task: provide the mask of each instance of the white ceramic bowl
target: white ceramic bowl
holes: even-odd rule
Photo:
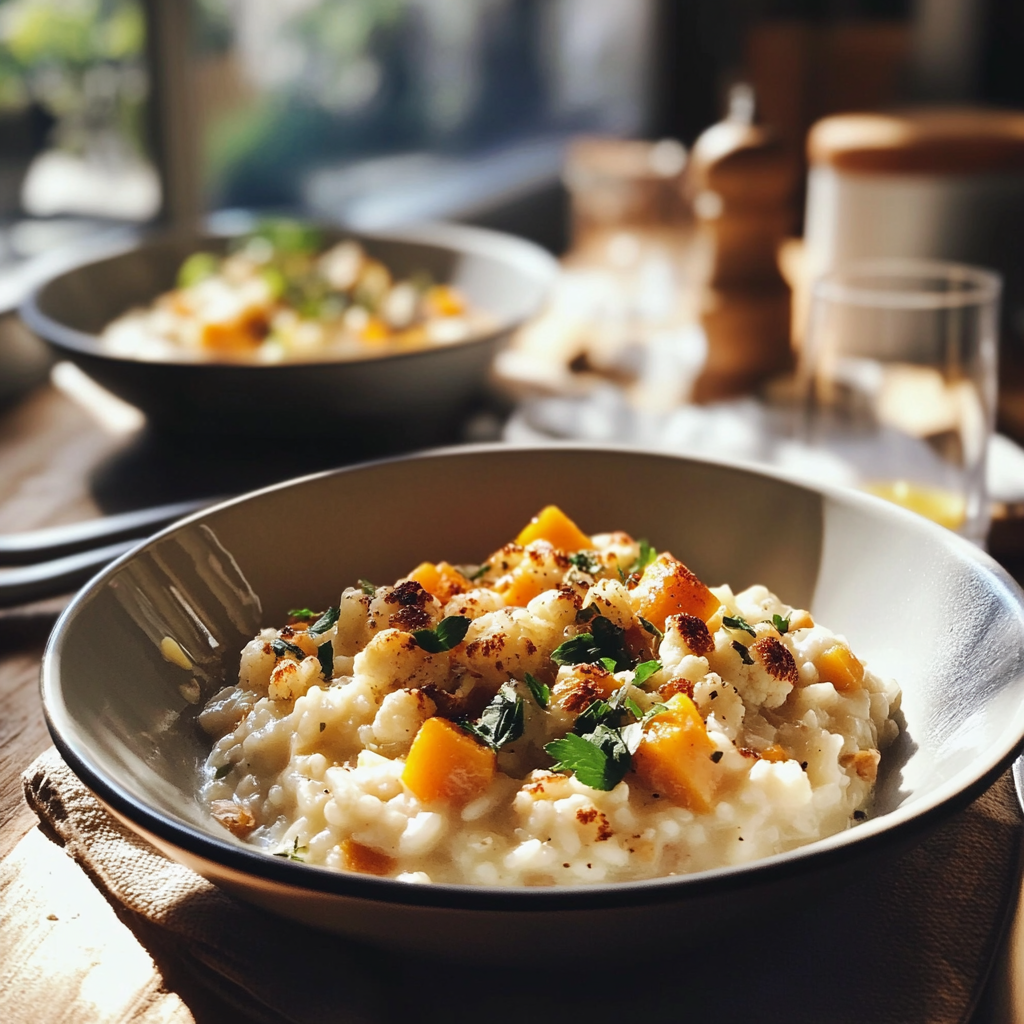
[[[296,919],[383,945],[481,959],[532,941],[577,953],[669,941],[679,947],[726,922],[753,921],[766,905],[816,885],[830,885],[910,842],[980,793],[1008,765],[1024,738],[1024,594],[995,562],[956,535],[887,503],[859,494],[813,489],[741,467],[648,453],[575,447],[524,449],[488,446],[440,451],[301,479],[231,501],[164,531],[104,571],[70,605],[55,629],[44,659],[41,689],[54,742],[72,767],[113,812],[162,850],[242,897]],[[751,865],[626,884],[515,890],[451,885],[420,886],[329,871],[262,854],[228,835],[196,801],[197,769],[209,747],[180,688],[190,675],[161,657],[158,641],[170,634],[198,652],[195,673],[207,694],[235,676],[239,649],[259,625],[280,622],[290,606],[327,606],[356,578],[394,579],[424,559],[474,563],[504,542],[546,503],[557,503],[589,532],[621,528],[671,550],[709,583],[765,584],[839,633],[878,670],[895,677],[903,688],[902,736],[884,755],[874,816],[848,831]]]

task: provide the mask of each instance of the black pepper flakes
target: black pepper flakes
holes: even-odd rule
[[[709,755],[711,760],[716,764],[722,759],[723,755],[723,751],[717,750]]]

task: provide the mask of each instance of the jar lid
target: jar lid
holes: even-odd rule
[[[812,165],[828,165],[845,172],[864,173],[953,175],[1024,172],[1024,113],[989,109],[953,108],[935,108],[884,114],[842,114],[824,118],[813,126],[808,137],[808,159]]]

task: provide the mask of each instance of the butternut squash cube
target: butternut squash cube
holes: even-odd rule
[[[837,643],[826,650],[816,661],[820,680],[831,682],[837,691],[845,693],[858,691],[863,686],[864,670],[863,665],[846,645]]]
[[[446,561],[436,564],[424,562],[419,565],[409,574],[408,578],[419,583],[421,587],[443,604],[454,596],[471,588],[471,583],[464,575]]]
[[[533,573],[518,567],[513,573],[508,587],[501,594],[506,606],[525,607],[529,602],[547,589],[543,575]]]
[[[557,506],[550,505],[542,509],[520,533],[516,538],[516,543],[524,546],[535,540],[546,540],[556,548],[569,553],[592,548],[591,538],[583,533],[577,525]]]
[[[350,838],[342,841],[340,847],[343,865],[346,870],[383,877],[392,874],[396,867],[395,859],[375,849]]]
[[[659,630],[664,630],[666,621],[671,615],[684,614],[694,615],[706,622],[719,610],[720,602],[702,582],[684,564],[666,552],[659,555],[645,570],[633,593],[634,600],[639,602],[638,613],[656,626]]]
[[[649,720],[639,747],[633,757],[633,768],[644,786],[695,812],[704,813],[711,809],[721,774],[715,755],[717,750],[692,699],[679,692],[667,702],[668,710]]]
[[[426,803],[442,800],[464,803],[485,791],[491,784],[495,771],[495,755],[493,751],[479,743],[457,726],[443,718],[433,717],[424,722],[412,743],[402,775],[402,781],[417,798]]]

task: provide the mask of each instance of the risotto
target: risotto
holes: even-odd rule
[[[674,557],[620,531],[589,536],[552,505],[478,567],[424,563],[391,586],[359,580],[326,612],[295,608],[287,625],[262,630],[242,651],[238,682],[216,693],[199,716],[214,745],[204,767],[201,799],[224,829],[271,854],[330,868],[419,882],[546,886],[633,880],[739,864],[794,848],[849,827],[868,815],[882,750],[897,735],[898,686],[862,663],[844,639],[758,584],[735,594],[728,585],[708,587]]]
[[[100,335],[101,346],[112,355],[159,360],[197,360],[272,363],[309,360],[360,358],[459,342],[493,327],[490,318],[469,307],[461,294],[450,285],[432,281],[425,271],[402,278],[351,238],[326,248],[317,229],[292,221],[270,221],[235,243],[226,256],[196,251],[180,266],[176,287],[156,299],[148,308],[133,309],[109,324]]]

